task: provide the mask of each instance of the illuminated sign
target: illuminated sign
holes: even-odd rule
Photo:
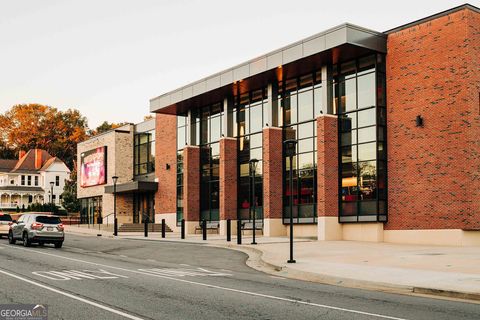
[[[93,150],[87,151],[81,154],[80,181],[81,187],[87,187],[99,185],[106,183],[106,163],[107,147],[103,146]]]

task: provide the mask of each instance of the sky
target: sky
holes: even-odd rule
[[[70,108],[78,109],[88,119],[89,127],[94,128],[103,121],[116,122],[140,122],[149,112],[149,100],[167,92],[337,25],[348,22],[381,32],[465,3],[465,1],[444,0],[362,1],[244,0],[240,1],[216,0],[190,1],[180,0],[0,0],[0,112],[5,112],[15,104],[38,103],[53,106],[63,110]],[[470,4],[480,7],[480,0],[469,0]]]

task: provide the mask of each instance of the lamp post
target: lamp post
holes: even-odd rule
[[[112,178],[114,186],[114,191],[113,189],[114,197],[114,231],[113,235],[116,236],[118,235],[118,225],[116,213],[116,186],[118,178],[118,176],[113,176]]]
[[[253,212],[252,216],[253,218],[253,236],[252,245],[256,245],[257,244],[255,240],[256,232],[256,207],[255,188],[255,184],[256,170],[259,160],[254,158],[249,160],[249,167],[252,180],[252,189],[251,187],[252,192]]]
[[[289,159],[289,164],[290,194],[289,200],[290,204],[290,258],[286,263],[293,263],[297,262],[293,259],[293,169],[294,171],[293,162],[293,158],[296,152],[296,147],[297,141],[293,139],[289,139],[284,141],[285,154]]]
[[[51,208],[53,214],[54,212],[54,205],[53,192],[54,182],[52,181],[50,182],[51,190]]]

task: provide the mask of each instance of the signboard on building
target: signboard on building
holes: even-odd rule
[[[81,154],[80,175],[80,187],[87,187],[99,185],[106,183],[106,167],[107,147],[103,146],[95,149],[84,152]]]

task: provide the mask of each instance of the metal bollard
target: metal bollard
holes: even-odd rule
[[[181,239],[185,239],[185,219],[182,219],[181,222]]]
[[[165,219],[162,219],[161,232],[162,239],[163,238],[165,238],[166,228]]]
[[[227,242],[230,242],[231,240],[231,219],[227,219]]]
[[[241,225],[241,220],[237,220],[237,244],[241,245],[242,243]]]
[[[203,240],[207,240],[207,223],[205,219],[202,222],[203,239]]]
[[[144,223],[144,237],[148,237],[148,220],[149,219],[145,218]]]

